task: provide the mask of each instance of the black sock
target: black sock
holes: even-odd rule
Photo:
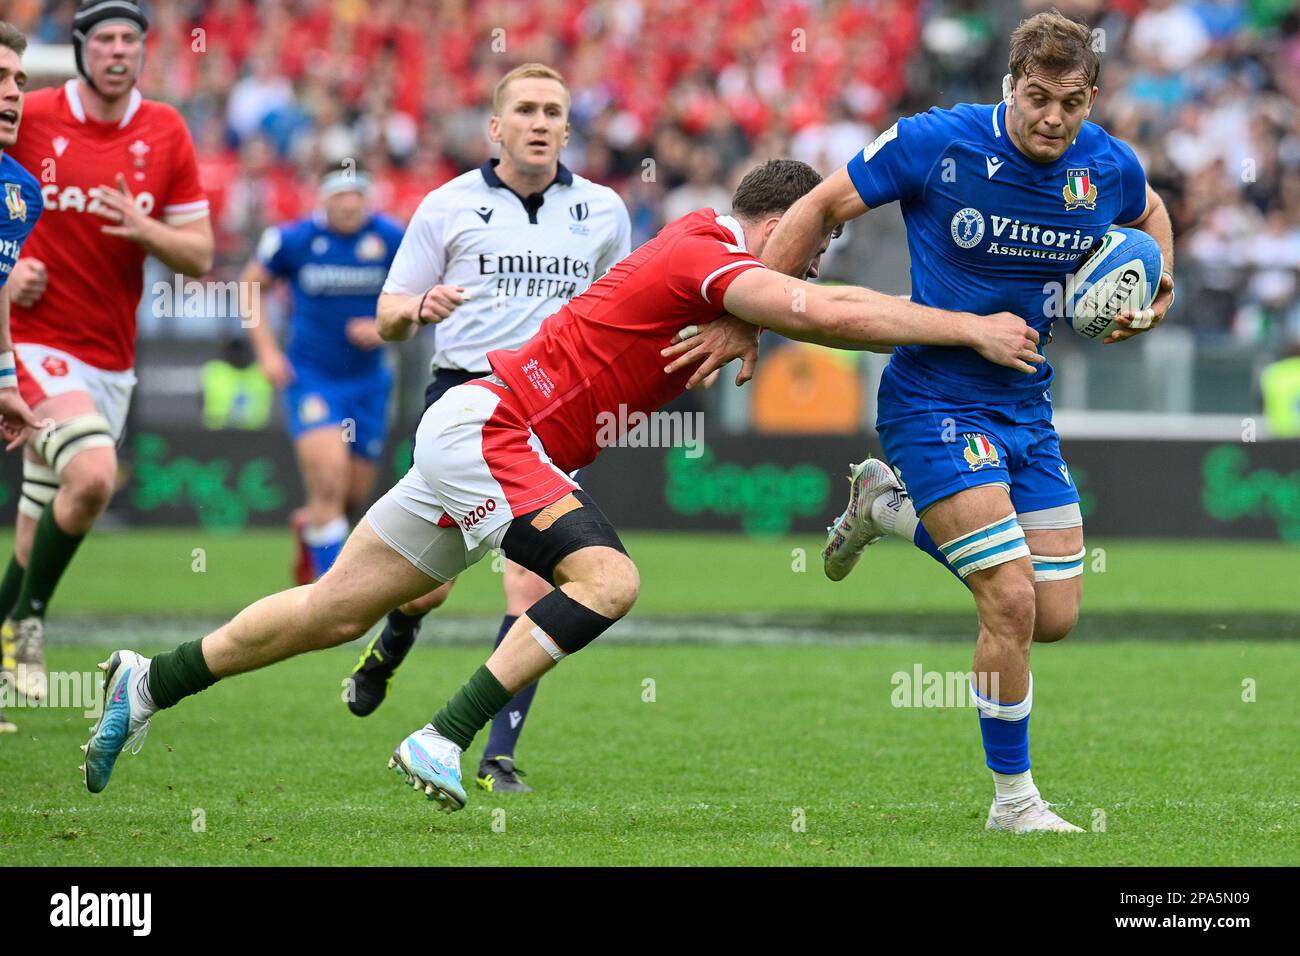
[[[401,660],[413,645],[417,636],[420,625],[427,612],[412,616],[406,614],[399,609],[395,609],[388,614],[385,626],[379,640],[379,645],[388,660]]]

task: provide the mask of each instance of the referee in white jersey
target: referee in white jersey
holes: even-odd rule
[[[380,336],[391,341],[408,340],[422,325],[436,325],[432,378],[425,395],[427,408],[449,388],[492,373],[485,356],[491,350],[517,348],[536,332],[543,319],[584,290],[630,251],[630,219],[618,193],[574,174],[558,161],[568,139],[570,95],[559,73],[544,64],[524,64],[507,73],[494,88],[489,138],[500,145],[501,156],[427,194],[405,232],[377,306]],[[381,704],[396,669],[414,641],[423,616],[447,600],[453,581],[390,613],[384,630],[367,648],[349,680],[348,707],[355,715],[366,716]],[[514,763],[515,748],[537,684],[520,691],[495,717],[476,779],[488,791],[529,791]],[[500,642],[518,615],[551,590],[548,582],[508,560],[503,578],[507,609],[496,640]]]

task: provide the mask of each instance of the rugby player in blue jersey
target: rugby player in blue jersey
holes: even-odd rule
[[[1060,451],[1050,405],[1051,365],[995,366],[970,348],[911,345],[895,349],[880,384],[877,427],[886,457],[907,487],[878,459],[853,467],[850,505],[832,528],[824,556],[828,576],[837,581],[849,572],[864,546],[891,533],[914,542],[959,576],[972,591],[980,618],[973,672],[984,750],[996,784],[988,829],[1079,831],[1052,811],[1039,794],[1030,771],[1028,724],[1033,697],[1029,661],[1032,641],[1060,641],[1078,619],[1084,553],[1079,496]],[[912,300],[929,306],[986,313],[1007,311],[1025,318],[1045,344],[1061,311],[1063,282],[1113,224],[1140,228],[1159,242],[1167,271],[1173,264],[1171,221],[1131,148],[1086,119],[1095,101],[1100,64],[1088,27],[1047,12],[1024,21],[1013,34],[1003,103],[935,109],[899,121],[791,208],[777,226],[762,258],[771,268],[786,272],[811,255],[831,230],[879,205],[899,202],[908,233]],[[1108,343],[1125,340],[1158,324],[1173,300],[1172,272],[1166,272],[1150,309],[1124,315]],[[741,330],[730,319],[702,333],[717,353],[696,376],[741,350],[717,345]]]
[[[23,245],[43,211],[43,201],[39,184],[33,176],[4,151],[16,142],[22,115],[24,92],[28,78],[21,59],[27,45],[25,36],[10,24],[0,21],[0,182],[3,186],[8,215],[0,218],[0,436],[9,451],[21,444],[29,428],[38,428],[40,423],[20,394],[17,364],[10,333],[9,290],[6,285]],[[6,640],[0,646],[0,672],[11,672],[15,667],[13,646]],[[17,728],[6,719],[0,703],[0,732],[12,732]]]
[[[346,160],[327,172],[320,185],[320,208],[307,218],[267,230],[241,279],[265,289],[280,279],[288,280],[292,291],[288,346],[283,352],[260,309],[260,296],[252,296],[249,333],[259,365],[276,388],[283,390],[287,423],[303,478],[307,499],[299,532],[308,558],[301,583],[309,583],[330,568],[348,534],[348,514],[359,514],[368,502],[385,442],[388,402],[392,381],[375,320],[376,302],[404,233],[399,222],[369,209],[369,177]]]

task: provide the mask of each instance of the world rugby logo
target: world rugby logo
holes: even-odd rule
[[[977,209],[970,207],[965,207],[954,214],[951,223],[951,233],[953,240],[960,248],[969,249],[979,244],[985,233],[985,219]]]

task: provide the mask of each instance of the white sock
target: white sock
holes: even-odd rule
[[[1027,770],[1021,773],[1013,774],[992,773],[995,785],[995,801],[1000,804],[1016,803],[1039,796],[1039,792],[1033,781],[1031,771]]]
[[[434,725],[431,721],[424,726],[423,730],[436,736],[440,742],[444,742],[446,746],[454,748],[457,754],[461,753],[459,746],[441,733]]]
[[[137,703],[143,711],[142,718],[148,718],[158,709],[152,698],[149,688],[149,671],[153,660],[149,660],[138,675],[134,675],[133,685],[131,689],[134,694]]]
[[[872,503],[871,517],[874,523],[888,533],[898,536],[910,543],[914,541],[916,529],[919,521],[910,495],[903,494],[896,508],[891,505],[892,494],[881,494]]]
[[[302,536],[304,543],[311,547],[334,545],[346,539],[348,531],[348,523],[345,517],[341,516],[320,526],[308,525],[303,529]]]

